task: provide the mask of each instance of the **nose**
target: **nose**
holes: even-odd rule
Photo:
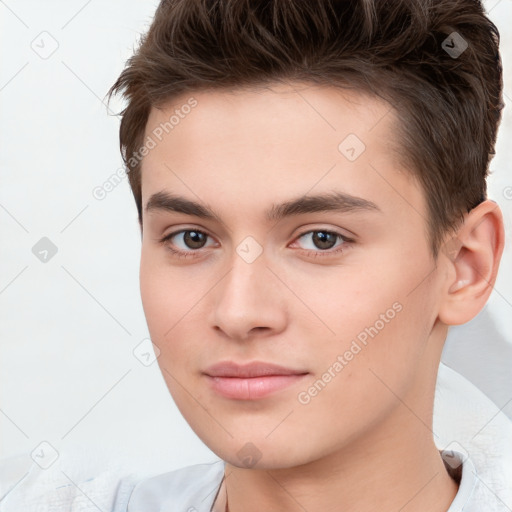
[[[239,341],[244,341],[253,337],[266,337],[283,331],[286,326],[288,313],[285,301],[286,295],[282,284],[268,267],[268,262],[263,252],[256,260],[249,263],[237,254],[234,254],[232,268],[218,284],[212,297],[214,301],[213,314],[213,325],[215,329],[222,332],[226,337]]]

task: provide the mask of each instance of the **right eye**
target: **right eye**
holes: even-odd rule
[[[188,258],[195,257],[195,253],[208,246],[205,245],[209,235],[199,230],[193,229],[187,229],[185,230],[175,231],[162,238],[159,242],[163,244],[170,252],[178,257]]]

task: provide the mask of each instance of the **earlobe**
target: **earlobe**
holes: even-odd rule
[[[447,325],[459,325],[467,322],[476,316],[485,305],[495,283],[504,245],[504,230],[502,213],[498,205],[493,201],[487,200],[481,203],[467,214],[455,237],[450,238],[441,254],[448,268],[446,273],[445,290],[439,312],[439,319]]]

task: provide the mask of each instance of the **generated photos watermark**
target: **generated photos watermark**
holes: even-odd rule
[[[370,326],[363,328],[351,342],[350,347],[344,353],[337,356],[336,359],[316,381],[305,390],[298,393],[297,398],[300,404],[305,405],[309,404],[313,398],[317,396],[354,358],[358,354],[368,345],[368,340],[376,337],[396,316],[404,308],[400,302],[396,302],[384,312],[380,314],[378,319]]]

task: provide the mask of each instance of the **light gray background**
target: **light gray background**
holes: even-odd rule
[[[122,167],[118,146],[119,119],[108,115],[102,99],[123,68],[140,34],[148,28],[158,2],[154,0],[64,1],[0,0],[0,222],[1,228],[0,317],[0,457],[27,456],[45,440],[63,457],[72,455],[76,460],[92,459],[99,466],[113,457],[125,468],[142,473],[151,473],[217,458],[190,430],[172,401],[156,363],[145,367],[132,352],[148,335],[138,289],[140,239],[135,206],[126,178],[100,201],[92,193]],[[512,4],[510,0],[485,2],[490,15],[501,31],[505,76],[505,113],[489,184],[490,197],[498,202],[504,213],[506,228],[506,248],[495,290],[483,312],[467,326],[452,328],[443,359],[473,382],[512,417],[512,187],[511,160],[512,112],[511,108]],[[43,264],[31,250],[42,237],[48,237],[59,251]],[[112,109],[118,111],[121,104],[113,102]]]

